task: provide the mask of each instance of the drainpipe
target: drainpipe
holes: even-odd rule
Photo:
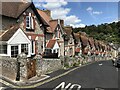
[[[63,63],[63,67],[64,69],[65,57],[65,34],[62,35],[64,42],[64,58]]]
[[[44,33],[44,49],[46,49],[46,30],[47,30],[45,26]]]

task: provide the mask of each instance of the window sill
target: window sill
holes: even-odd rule
[[[34,32],[35,30],[34,29],[30,29],[26,28],[26,31]]]

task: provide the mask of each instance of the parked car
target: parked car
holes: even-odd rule
[[[119,68],[120,66],[120,57],[116,58],[115,58],[111,61],[113,62],[113,66],[115,66]]]

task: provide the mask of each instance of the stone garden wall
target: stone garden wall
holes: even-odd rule
[[[16,71],[16,59],[15,59],[8,57],[1,57],[0,55],[0,67],[3,68],[7,68],[9,70]]]
[[[11,74],[13,77],[16,75],[16,59],[15,59],[8,57],[1,57],[0,55],[0,64],[1,74],[0,72],[1,76],[9,77],[8,78],[10,77]]]
[[[46,74],[51,72],[54,71],[58,70],[62,68],[62,64],[60,59],[53,59],[55,58],[51,59],[52,58],[49,59],[43,58],[40,63],[42,63],[38,65],[40,66],[37,68],[41,69],[42,73],[41,71],[41,74]]]

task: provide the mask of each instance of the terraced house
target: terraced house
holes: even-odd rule
[[[51,16],[51,11],[49,10],[39,10],[37,9],[38,12],[41,16],[47,23],[49,26],[48,28],[47,26],[47,31],[45,33],[46,44],[46,48],[44,53],[45,57],[47,54],[47,58],[48,57],[52,56],[50,55],[58,57],[60,56],[64,56],[64,42],[63,33],[64,35],[63,29],[64,25],[64,21],[59,19],[52,19]]]
[[[81,42],[82,50],[82,54],[85,55],[90,55],[90,43],[89,45],[87,34],[83,32],[81,32],[80,35],[80,39],[82,43]]]
[[[28,58],[29,57],[33,56],[39,53],[42,53],[44,49],[44,33],[45,29],[48,25],[43,18],[41,18],[36,9],[33,3],[17,2],[3,2],[2,5],[2,14],[1,12],[2,18],[2,30],[0,30],[0,39],[1,37],[0,44],[0,51],[1,49],[0,55],[2,56],[17,57],[17,55],[23,52],[27,54]]]
[[[95,50],[94,39],[91,37],[90,36],[88,41],[90,45],[90,54],[93,55],[95,54]]]
[[[75,55],[77,56],[81,56],[82,52],[82,50],[80,38],[80,33],[74,33],[75,41]]]
[[[73,28],[70,26],[65,26],[64,28],[65,36],[65,40],[64,38],[65,42],[65,55],[70,56],[74,56],[75,54],[75,38],[73,32]]]

